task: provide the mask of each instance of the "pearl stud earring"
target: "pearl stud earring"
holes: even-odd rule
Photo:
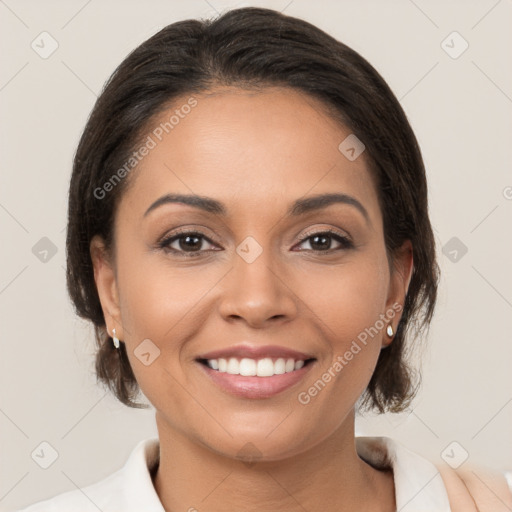
[[[117,350],[120,346],[120,342],[118,338],[116,336],[116,331],[114,327],[112,331],[113,343],[114,345]]]

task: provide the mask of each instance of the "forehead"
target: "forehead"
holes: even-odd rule
[[[339,146],[350,134],[350,130],[329,116],[324,105],[318,100],[304,93],[288,88],[270,87],[256,92],[232,88],[217,89],[207,93],[184,96],[173,101],[172,105],[149,124],[142,139],[151,148],[136,166],[134,180],[127,190],[122,202],[130,204],[130,211],[142,214],[154,200],[166,193],[185,193],[214,197],[228,205],[228,214],[243,216],[246,210],[270,212],[283,202],[287,204],[302,196],[328,192],[339,192],[353,195],[363,202],[372,216],[376,216],[377,197],[364,154],[352,161],[339,150]]]

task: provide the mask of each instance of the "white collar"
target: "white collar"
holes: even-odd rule
[[[397,512],[447,512],[451,511],[445,486],[438,470],[433,463],[408,449],[396,440],[386,437],[362,437],[356,436],[356,446],[359,456],[376,468],[385,467],[391,467],[393,471]]]
[[[150,473],[159,460],[159,438],[150,438],[139,442],[133,450],[121,471],[123,471],[125,477],[125,481],[122,486],[123,500],[121,511],[125,512],[166,512],[162,504],[154,487]]]

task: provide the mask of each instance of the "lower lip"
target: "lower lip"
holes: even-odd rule
[[[298,370],[268,377],[247,376],[235,375],[214,370],[202,363],[197,363],[218,386],[225,391],[236,396],[252,399],[262,399],[271,397],[278,394],[300,382],[309,371],[315,361],[310,361],[309,363]]]

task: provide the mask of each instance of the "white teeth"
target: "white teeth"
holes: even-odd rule
[[[239,374],[243,376],[256,376],[257,372],[256,361],[252,359],[246,358],[244,358],[240,361],[239,366]]]
[[[304,360],[299,360],[279,358],[274,361],[270,358],[265,358],[257,360],[249,358],[242,358],[240,361],[235,358],[224,359],[223,357],[218,359],[211,359],[207,360],[207,365],[211,368],[220,372],[235,375],[267,377],[287,373],[298,370],[304,366]]]
[[[282,358],[278,358],[274,364],[274,373],[277,374],[284,374],[285,372],[285,360]]]
[[[274,375],[275,371],[274,370],[274,366],[273,362],[271,358],[263,358],[265,359],[258,360],[257,367],[257,376],[262,377],[270,376]]]
[[[239,364],[238,360],[234,358],[230,358],[227,364],[227,373],[232,374],[239,374]]]
[[[287,373],[293,371],[295,368],[295,363],[293,359],[287,359],[285,366],[285,372]]]

